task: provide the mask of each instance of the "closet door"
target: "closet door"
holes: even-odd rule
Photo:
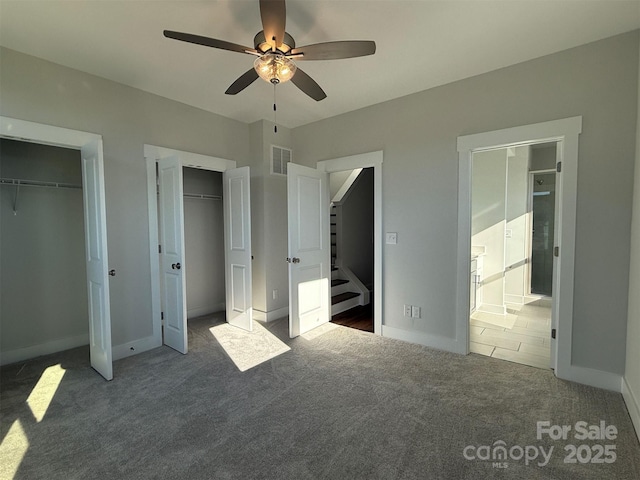
[[[107,380],[111,380],[113,376],[108,271],[107,239],[106,234],[106,217],[102,146],[102,140],[97,140],[81,147],[85,226],[85,235],[90,333],[90,352],[91,366]]]
[[[182,165],[177,155],[158,160],[159,210],[159,236],[161,248],[160,257],[160,263],[164,324],[164,344],[186,355],[188,348],[187,336],[186,287],[186,277],[184,271],[184,230],[183,185]]]
[[[225,249],[226,318],[229,324],[251,331],[252,327],[252,279],[251,256],[250,178],[249,166],[225,171],[223,177],[224,225]]]

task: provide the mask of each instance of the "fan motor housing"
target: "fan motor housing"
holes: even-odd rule
[[[264,31],[260,31],[255,35],[254,40],[254,48],[259,51],[264,53],[271,50],[271,46],[266,40],[265,36]],[[283,54],[287,53],[295,47],[295,41],[292,36],[285,32],[283,42],[277,50]]]

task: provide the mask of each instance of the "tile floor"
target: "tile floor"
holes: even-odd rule
[[[476,311],[470,317],[470,348],[471,352],[526,365],[546,369],[550,369],[550,335],[551,313],[551,299],[543,298],[524,305],[507,304],[507,315],[503,316]]]

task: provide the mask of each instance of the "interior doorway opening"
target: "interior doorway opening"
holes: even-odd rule
[[[472,162],[471,220],[471,266],[469,334],[471,352],[540,368],[551,368],[552,310],[553,303],[554,265],[555,227],[557,213],[556,196],[556,184],[557,142],[544,142],[474,152]]]
[[[373,290],[375,265],[374,244],[374,167],[369,167],[330,173],[329,178],[331,202],[330,221],[332,253],[331,257],[332,275],[331,284],[332,322],[344,326],[374,333]]]
[[[0,283],[2,338],[0,348],[4,354],[3,363],[31,358],[44,354],[53,353],[89,344],[88,298],[85,254],[83,188],[81,157],[79,150],[0,138],[0,199],[0,259],[2,276]]]
[[[154,319],[154,340],[159,345],[164,344],[184,354],[188,351],[188,318],[195,318],[224,309],[227,323],[251,331],[253,326],[252,309],[251,240],[249,167],[236,168],[233,161],[149,145],[145,145],[147,174],[149,221],[150,259],[152,287],[152,308]]]
[[[44,146],[52,146],[79,151],[81,163],[82,209],[82,217],[84,221],[84,240],[78,247],[84,254],[87,308],[86,315],[89,325],[88,340],[91,366],[107,380],[113,379],[111,329],[109,293],[109,275],[114,276],[116,270],[109,270],[107,248],[105,194],[102,139],[100,135],[0,116],[0,137],[6,139]],[[80,337],[57,338],[51,342],[46,342],[35,345],[31,342],[23,347],[8,351],[0,348],[0,363],[11,363],[33,357],[71,348],[74,342],[84,343],[84,333]],[[15,192],[10,202],[13,212],[18,216],[20,187],[14,184]],[[45,161],[40,165],[49,171],[51,165]],[[46,236],[34,239],[46,242]],[[39,258],[33,258],[29,261],[38,262]],[[41,252],[47,251],[45,244]],[[32,282],[37,283],[38,277]]]
[[[218,312],[225,311],[224,238],[222,183],[222,172],[183,167],[185,258],[187,320]]]

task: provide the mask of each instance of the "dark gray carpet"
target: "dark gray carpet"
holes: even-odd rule
[[[620,394],[558,380],[550,372],[475,355],[464,357],[380,337],[340,326],[314,339],[288,339],[286,319],[266,327],[291,347],[290,351],[241,373],[207,329],[220,323],[220,315],[190,322],[190,354],[183,356],[166,347],[114,362],[114,381],[106,382],[88,366],[88,349],[82,348],[1,368],[1,417],[0,478],[7,479],[9,463],[19,465],[15,479],[478,479],[493,478],[536,479],[640,479],[640,447]],[[579,421],[614,424],[620,432],[614,441],[573,440],[572,431],[568,440],[536,439],[536,422],[546,420],[554,424],[573,425]],[[492,446],[501,439],[508,449],[543,446],[546,453],[553,446],[551,461],[545,466],[510,458],[498,466],[490,460],[467,460],[462,454],[466,446]],[[60,363],[66,372],[42,421],[38,423],[26,401],[46,367]],[[564,463],[566,444],[606,445],[615,445],[615,463]],[[22,428],[29,446],[12,445],[17,424]],[[23,450],[23,459],[14,457]]]

